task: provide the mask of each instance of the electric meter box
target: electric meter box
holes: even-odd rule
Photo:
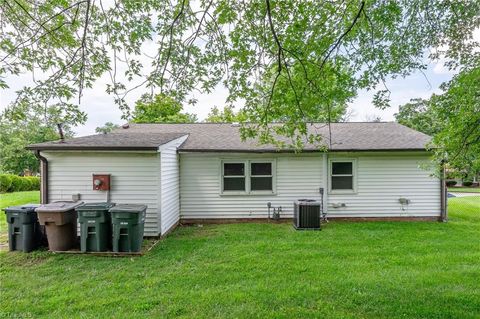
[[[92,182],[93,184],[93,190],[109,191],[110,189],[110,179],[111,175],[109,174],[93,174]]]

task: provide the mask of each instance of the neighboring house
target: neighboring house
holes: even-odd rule
[[[69,140],[30,145],[42,162],[42,202],[71,199],[73,194],[80,194],[83,201],[101,201],[106,199],[106,192],[92,190],[92,174],[111,174],[110,201],[118,203],[147,203],[146,236],[164,235],[181,221],[189,222],[214,220],[267,218],[267,202],[283,208],[283,217],[292,218],[293,201],[303,198],[320,199],[320,187],[325,189],[324,201],[329,218],[363,218],[441,220],[446,218],[441,182],[421,164],[429,164],[431,155],[425,148],[431,137],[396,123],[331,123],[331,144],[327,124],[313,124],[309,126],[309,132],[321,134],[328,148],[328,152],[319,151],[319,145],[306,144],[303,152],[297,153],[290,150],[278,150],[272,145],[259,145],[253,140],[241,141],[238,124],[130,124],[111,133],[76,138]],[[409,204],[401,203],[400,198],[409,200]]]

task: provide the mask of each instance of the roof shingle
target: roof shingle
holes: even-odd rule
[[[30,149],[64,149],[77,147],[82,148],[100,149],[147,148],[153,149],[172,140],[184,135],[188,135],[187,140],[180,146],[179,151],[224,152],[266,152],[289,151],[287,150],[279,150],[273,145],[262,145],[253,140],[242,141],[238,125],[223,123],[195,123],[191,124],[130,124],[128,128],[120,128],[111,133],[77,138],[65,141],[65,143],[52,142],[30,145]],[[429,136],[394,122],[368,123],[352,122],[344,123],[331,123],[331,131],[332,143],[329,143],[329,129],[327,124],[309,124],[308,129],[309,133],[322,135],[322,140],[320,144],[305,144],[304,151],[318,151],[322,145],[327,145],[330,151],[361,151],[424,150],[431,139]],[[289,142],[285,138],[281,137],[283,141]]]
[[[157,150],[159,146],[185,135],[181,133],[144,133],[122,132],[115,132],[117,133],[100,134],[74,138],[63,141],[57,141],[34,144],[28,146],[27,149],[38,150]]]

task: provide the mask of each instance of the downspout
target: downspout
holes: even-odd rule
[[[440,191],[441,209],[441,213],[440,220],[443,222],[447,222],[447,192],[445,176],[446,176],[445,167],[445,161],[443,160],[441,161],[440,172]]]
[[[43,204],[47,204],[48,202],[48,192],[49,194],[48,187],[48,161],[45,157],[41,155],[39,150],[35,150],[34,154],[40,161],[41,185],[40,189],[41,199],[41,203]]]
[[[324,187],[323,196],[323,204],[322,202],[323,209],[323,213],[324,213],[326,217],[328,213],[328,188],[329,190],[328,181],[328,153],[324,151],[323,156],[323,161],[322,165],[323,175],[323,189]]]

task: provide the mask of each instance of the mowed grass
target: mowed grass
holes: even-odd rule
[[[28,191],[26,192],[4,193],[0,193],[0,243],[4,242],[6,239],[7,228],[5,215],[3,211],[4,208],[11,206],[21,205],[29,203],[39,203],[40,199],[40,191]]]
[[[480,193],[480,187],[454,187],[452,188],[448,188],[448,191],[451,192],[463,192],[476,193]]]
[[[290,224],[259,224],[205,225],[201,227],[180,227],[143,257],[129,258],[113,258],[82,255],[57,255],[46,252],[24,253],[0,253],[0,316],[23,316],[57,318],[276,318],[480,318],[480,198],[454,198],[449,201],[450,222],[446,223],[426,222],[400,222],[330,223],[321,231],[295,231]]]

